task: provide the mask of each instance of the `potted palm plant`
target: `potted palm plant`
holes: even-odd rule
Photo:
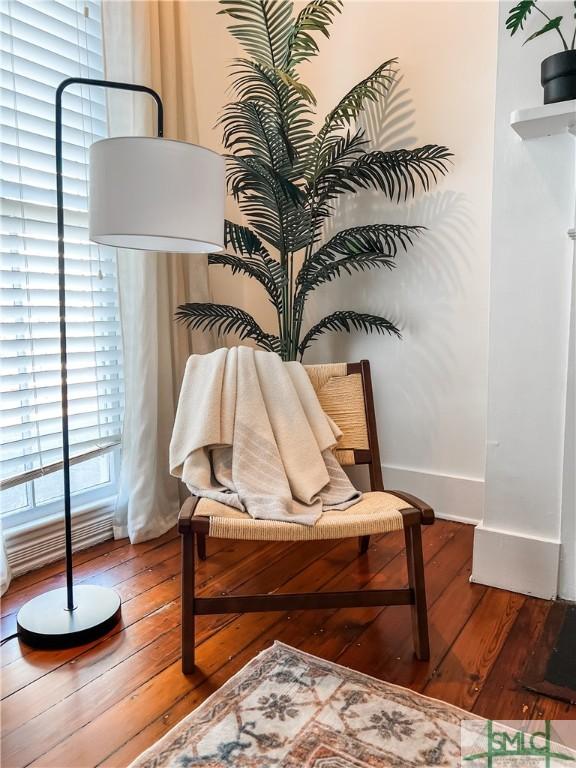
[[[521,0],[509,12],[506,22],[506,26],[512,37],[518,30],[522,30],[532,12],[545,19],[545,23],[525,40],[524,44],[544,34],[555,34],[561,42],[562,50],[544,59],[541,64],[541,83],[544,89],[544,104],[553,103],[576,99],[576,23],[571,36],[563,27],[563,15],[552,17],[540,7],[537,0]],[[566,5],[573,5],[576,10],[576,2],[571,2]],[[575,12],[572,17],[576,18]]]
[[[227,155],[227,185],[249,225],[225,221],[225,253],[209,254],[209,264],[222,266],[259,281],[267,293],[277,315],[277,333],[266,332],[249,313],[239,307],[210,303],[187,303],[178,308],[177,317],[191,327],[225,333],[234,332],[289,360],[301,358],[312,342],[327,331],[361,331],[400,335],[398,327],[388,318],[351,309],[337,309],[304,331],[304,308],[315,288],[352,272],[395,267],[398,256],[423,234],[424,227],[376,222],[339,231],[325,241],[322,237],[325,225],[334,212],[334,204],[340,196],[372,188],[399,204],[421,189],[428,190],[446,170],[451,154],[446,147],[430,144],[415,149],[371,150],[364,130],[356,126],[356,120],[367,104],[383,97],[394,80],[396,59],[386,60],[342,97],[315,132],[313,122],[316,99],[299,75],[299,66],[318,54],[317,33],[329,37],[329,27],[344,5],[340,0],[312,0],[294,17],[292,2],[269,0],[221,0],[221,12],[231,20],[229,31],[242,45],[246,55],[235,60],[231,75],[236,99],[225,107],[220,121]]]

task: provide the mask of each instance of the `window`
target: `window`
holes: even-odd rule
[[[2,336],[1,417],[2,439],[2,517],[6,528],[43,517],[62,507],[60,360],[54,142],[54,99],[56,86],[68,76],[103,78],[102,46],[99,2],[92,0],[45,0],[41,2],[6,0],[0,5],[2,44],[1,174],[2,234]],[[63,160],[66,243],[68,370],[73,507],[96,502],[115,494],[116,464],[123,406],[122,361],[115,252],[87,241],[88,149],[94,141],[107,135],[104,89],[73,86],[63,96]]]

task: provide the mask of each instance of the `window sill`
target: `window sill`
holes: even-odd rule
[[[43,566],[50,562],[65,557],[65,538],[63,513],[55,513],[42,518],[4,530],[4,537],[8,560],[14,578],[26,572]],[[76,510],[72,513],[72,538],[74,551],[78,551],[113,537],[113,520],[115,497],[97,500]]]

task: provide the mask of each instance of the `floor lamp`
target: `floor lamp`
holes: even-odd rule
[[[209,150],[189,143],[163,139],[163,105],[160,97],[153,89],[140,85],[85,78],[68,78],[59,85],[56,92],[56,155],[59,306],[62,413],[66,587],[44,593],[27,602],[19,611],[17,619],[18,634],[24,642],[37,647],[64,647],[88,642],[107,632],[121,616],[120,598],[115,590],[95,585],[74,585],[73,572],[71,497],[70,490],[70,457],[67,370],[65,296],[65,252],[63,186],[62,96],[68,86],[76,84],[143,93],[154,97],[157,108],[157,137],[125,137],[106,139],[94,143],[90,149],[89,238],[95,242],[106,245],[139,250],[204,253],[223,249],[225,183],[223,157]]]

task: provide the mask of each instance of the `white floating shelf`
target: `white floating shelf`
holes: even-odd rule
[[[511,114],[510,124],[522,139],[531,139],[569,132],[576,136],[576,100],[517,110]]]

